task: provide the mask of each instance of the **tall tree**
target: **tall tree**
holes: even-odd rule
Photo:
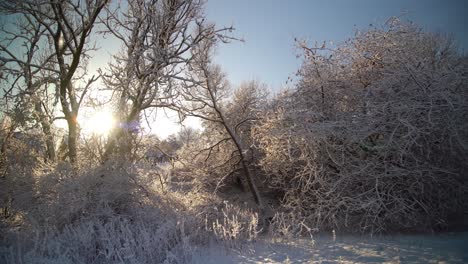
[[[108,143],[105,156],[106,158],[119,147],[119,142],[127,142],[121,146],[121,152],[128,152],[128,141],[124,137],[131,135],[145,110],[157,107],[169,106],[170,99],[178,93],[173,89],[175,81],[184,79],[184,73],[187,64],[191,59],[191,49],[201,41],[209,36],[219,35],[230,28],[215,29],[213,25],[206,25],[202,14],[203,0],[129,0],[125,12],[111,11],[107,12],[105,23],[108,31],[122,43],[123,47],[120,53],[114,57],[104,78],[106,86],[118,94],[117,116],[121,125],[117,127]]]
[[[2,70],[1,81],[3,89],[2,96],[6,107],[10,109],[8,115],[14,118],[17,123],[25,125],[30,122],[33,126],[37,124],[41,127],[44,136],[46,147],[46,158],[50,161],[55,161],[55,150],[52,124],[54,120],[52,106],[55,93],[51,89],[56,80],[54,76],[57,72],[53,64],[53,55],[50,50],[43,49],[47,44],[51,44],[45,33],[45,28],[27,14],[21,14],[9,17],[12,23],[5,25],[1,30],[2,37],[0,41],[0,61],[2,65]],[[11,11],[3,5],[2,7],[1,11],[6,12],[7,16]]]
[[[75,164],[77,157],[77,149],[78,127],[77,118],[80,106],[86,92],[92,83],[98,79],[94,75],[84,85],[84,89],[78,89],[77,77],[84,78],[86,71],[84,61],[93,49],[89,44],[89,37],[100,13],[110,0],[68,0],[64,1],[44,0],[6,0],[1,5],[2,11],[18,15],[30,22],[31,25],[36,25],[38,34],[46,35],[52,46],[45,45],[33,48],[52,49],[50,56],[51,64],[46,65],[37,65],[27,58],[15,58],[20,63],[41,71],[47,71],[53,75],[61,108],[68,126],[68,155],[71,162]],[[18,38],[27,38],[31,35],[19,30],[16,34]],[[25,79],[33,79],[26,75]]]
[[[191,62],[191,70],[188,74],[190,81],[184,82],[182,89],[182,100],[177,103],[177,108],[186,116],[191,116],[201,118],[209,123],[222,129],[224,137],[217,141],[206,149],[211,153],[213,149],[225,142],[230,142],[234,149],[231,158],[235,157],[240,165],[245,176],[250,190],[256,203],[261,207],[263,206],[260,194],[254,180],[254,176],[249,166],[247,155],[249,148],[246,141],[242,140],[241,131],[241,126],[248,123],[251,117],[243,118],[230,118],[224,101],[229,94],[229,85],[219,66],[213,64],[210,56],[217,41],[213,38],[201,42],[194,51],[195,56]]]

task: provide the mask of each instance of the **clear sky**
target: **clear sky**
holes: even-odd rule
[[[237,85],[240,81],[255,78],[268,84],[271,88],[276,90],[284,86],[288,77],[294,75],[301,63],[296,57],[298,53],[294,45],[294,38],[303,39],[313,42],[331,41],[339,42],[353,36],[355,31],[368,28],[370,24],[381,26],[391,17],[404,15],[402,19],[410,20],[427,30],[438,32],[453,33],[463,51],[468,51],[468,0],[208,0],[206,11],[207,18],[219,26],[228,26],[233,25],[236,29],[235,36],[245,39],[245,43],[237,42],[219,47],[216,58],[217,63],[222,65],[233,85]]]

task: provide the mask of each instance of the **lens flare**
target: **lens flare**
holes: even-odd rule
[[[83,120],[82,125],[81,123],[82,129],[82,131],[87,134],[89,134],[108,135],[115,125],[115,120],[110,112],[106,111],[99,111],[91,115],[89,119]]]

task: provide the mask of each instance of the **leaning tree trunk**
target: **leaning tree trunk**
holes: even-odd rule
[[[216,112],[218,116],[221,120],[221,123],[230,137],[233,141],[241,159],[241,163],[251,192],[255,201],[260,208],[263,208],[263,205],[260,194],[258,190],[254,181],[253,176],[248,166],[244,153],[244,149],[240,140],[232,129],[227,122],[227,120],[224,115],[217,102],[215,94],[213,92],[213,88],[209,79],[209,75],[206,69],[204,69],[204,73],[207,78],[207,89],[211,98],[213,108]]]
[[[232,139],[235,145],[241,159],[241,162],[243,170],[247,179],[247,183],[255,201],[261,209],[263,205],[260,194],[256,185],[254,181],[253,176],[246,160],[243,150],[244,150],[240,141],[229,126],[225,123],[223,123],[224,126],[226,130]]]

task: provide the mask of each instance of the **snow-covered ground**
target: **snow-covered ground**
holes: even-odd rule
[[[468,263],[468,232],[463,233],[449,233],[433,235],[407,235],[372,237],[366,236],[341,236],[337,235],[335,239],[331,236],[318,236],[313,239],[304,239],[276,242],[270,239],[263,238],[254,243],[251,242],[237,247],[239,249],[228,249],[219,243],[213,243],[206,247],[197,249],[192,262],[206,264],[213,263]]]

